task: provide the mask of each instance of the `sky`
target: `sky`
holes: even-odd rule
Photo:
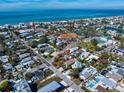
[[[124,9],[124,0],[0,0],[0,11],[13,10],[17,10],[21,9],[19,10],[23,9],[21,10],[28,9],[95,9],[93,8],[98,9]]]

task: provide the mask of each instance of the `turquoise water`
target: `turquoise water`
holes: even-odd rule
[[[96,76],[95,79],[98,84],[101,80],[103,78],[101,77],[103,76]]]
[[[38,10],[22,11],[14,11],[4,12],[0,12],[0,25],[9,24],[18,24],[20,22],[25,22],[23,23],[32,22],[45,22],[54,21],[69,20],[80,19],[87,18],[102,17],[117,16],[123,16],[124,14],[124,10],[108,10],[92,9],[82,9],[84,10],[78,9],[55,9],[57,10],[53,9],[55,10]]]
[[[90,81],[87,86],[87,87],[92,88],[96,85],[93,81]]]

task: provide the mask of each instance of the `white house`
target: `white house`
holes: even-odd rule
[[[81,62],[77,61],[72,65],[73,70],[75,68],[82,68],[83,66]]]

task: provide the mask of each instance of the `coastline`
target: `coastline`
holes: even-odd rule
[[[0,22],[0,26],[3,26],[7,24],[14,25],[19,25],[17,24],[22,23],[27,24],[31,22],[37,22],[35,23],[39,22],[38,23],[42,22],[40,23],[51,22],[57,22],[70,21],[77,21],[87,19],[92,19],[96,18],[100,19],[105,18],[118,17],[119,17],[121,16],[101,16],[103,17],[99,16],[94,17],[96,16],[92,17],[85,17],[77,18],[79,17],[75,18],[71,17],[67,18],[63,19],[65,18],[60,18],[56,19],[58,18],[52,18],[54,19],[50,18],[51,19],[53,20],[50,20],[44,19],[48,21],[42,21],[44,20],[40,19],[37,21],[32,19],[31,21],[22,21],[15,23],[9,23],[1,24]],[[122,17],[123,17],[122,15],[121,18]],[[34,21],[32,21],[32,20],[33,20]]]
[[[105,9],[100,9],[102,10],[96,9],[70,9],[72,10],[68,9],[67,10],[63,9],[59,9],[51,10],[47,9],[49,10],[38,10],[22,11],[12,11],[4,12],[0,12],[0,25],[10,24],[12,25],[16,25],[20,23],[24,23],[37,22],[53,22],[64,21],[73,20],[71,21],[76,20],[87,19],[96,18],[100,18],[118,16],[124,16],[124,10],[119,10],[111,9],[113,10]]]

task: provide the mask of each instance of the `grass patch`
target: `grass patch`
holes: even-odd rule
[[[52,72],[54,71],[48,70],[46,71],[45,72],[45,77],[47,77],[55,73]]]
[[[110,92],[120,92],[118,90],[114,89],[110,90],[108,91]]]
[[[86,92],[92,92],[90,90],[83,86],[81,88]]]
[[[75,78],[77,79],[73,79],[74,83],[77,83],[75,84],[80,85],[80,78]]]
[[[38,85],[38,89],[43,87],[53,81],[61,82],[60,81],[62,80],[60,78],[55,76],[56,77],[53,77],[41,83],[39,81]]]

